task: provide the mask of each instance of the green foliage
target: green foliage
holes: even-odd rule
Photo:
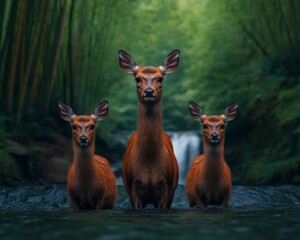
[[[1,33],[0,37],[1,55],[0,81],[1,97],[5,114],[0,130],[5,134],[16,122],[23,125],[13,137],[24,143],[31,138],[42,139],[47,125],[38,121],[46,115],[57,119],[57,103],[61,100],[71,105],[77,114],[90,114],[98,103],[105,99],[110,100],[109,115],[97,128],[102,139],[107,139],[110,133],[121,131],[132,131],[136,128],[137,114],[137,100],[134,79],[119,68],[117,53],[119,49],[124,49],[131,54],[139,65],[160,65],[167,54],[177,48],[181,50],[179,69],[165,77],[164,84],[163,104],[164,126],[166,130],[199,130],[199,125],[192,120],[188,112],[188,102],[192,100],[204,106],[206,114],[221,114],[225,107],[233,101],[238,101],[240,105],[239,117],[227,127],[227,158],[231,166],[240,170],[239,181],[245,183],[262,184],[271,182],[283,172],[298,169],[300,128],[300,83],[299,60],[300,52],[300,1],[288,0],[224,0],[188,0],[121,0],[65,1],[61,0],[29,1],[27,5],[20,0],[14,0],[13,4],[2,0],[1,5],[5,10],[0,13]],[[115,146],[108,140],[108,145]],[[35,30],[37,39],[35,44]]]
[[[0,185],[14,185],[22,180],[22,177],[19,169],[17,165],[16,164],[15,159],[10,156],[4,149],[0,148]]]
[[[4,123],[6,118],[0,113],[0,185],[13,185],[21,181],[22,179],[20,171],[15,161],[15,159],[10,156],[5,147],[4,141],[8,136],[9,134],[5,131],[4,127]]]

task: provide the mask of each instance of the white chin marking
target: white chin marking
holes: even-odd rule
[[[89,143],[80,143],[78,144],[82,147],[84,147],[88,146]]]
[[[144,100],[147,102],[152,102],[156,99],[153,97],[144,97]]]
[[[218,140],[210,140],[212,144],[213,143],[218,143],[220,141]]]

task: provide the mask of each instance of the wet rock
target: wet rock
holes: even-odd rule
[[[54,143],[45,141],[41,142],[39,146],[42,150],[37,153],[34,159],[31,160],[31,166],[30,166],[32,174],[37,182],[45,184],[56,183],[66,183],[67,179],[68,170],[72,162],[73,155],[72,148],[72,144],[71,140],[64,136],[58,133],[54,133],[52,137],[55,141]]]
[[[7,151],[11,154],[17,156],[28,156],[29,154],[28,149],[23,145],[15,141],[8,139],[6,139],[5,142]]]

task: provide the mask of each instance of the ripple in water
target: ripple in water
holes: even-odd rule
[[[259,239],[298,239],[300,232],[300,186],[254,187],[234,186],[228,209],[210,207],[205,209],[189,208],[184,192],[184,186],[178,186],[171,209],[167,210],[154,209],[150,204],[146,209],[138,210],[132,210],[124,186],[118,186],[119,193],[116,204],[115,209],[102,211],[76,211],[71,208],[65,185],[53,185],[49,186],[27,186],[12,188],[0,188],[0,240],[17,239],[101,239],[105,240],[116,239],[215,239],[244,239],[248,240]]]
[[[51,185],[49,186],[25,186],[13,188],[7,187],[1,188],[0,193],[0,210],[10,209],[18,210],[33,209],[49,210],[66,209],[71,208],[65,185]],[[242,186],[233,186],[232,195],[229,204],[229,208],[253,208],[257,209],[268,208],[300,208],[300,186],[295,186],[287,185],[285,186],[250,187]],[[179,185],[176,191],[171,208],[176,209],[180,209],[189,208],[185,194],[183,185]],[[117,209],[131,209],[130,202],[126,192],[123,186],[118,186],[118,196],[115,207]],[[147,208],[153,208],[150,204]]]

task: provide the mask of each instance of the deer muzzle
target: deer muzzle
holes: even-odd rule
[[[210,139],[211,143],[218,143],[220,139],[219,138],[219,134],[215,132],[214,132],[210,135]]]
[[[78,142],[80,146],[87,146],[89,143],[89,138],[87,136],[83,135],[82,134],[79,138]]]
[[[153,102],[155,99],[155,92],[151,87],[150,89],[149,87],[145,89],[143,95],[144,100],[147,102]]]

